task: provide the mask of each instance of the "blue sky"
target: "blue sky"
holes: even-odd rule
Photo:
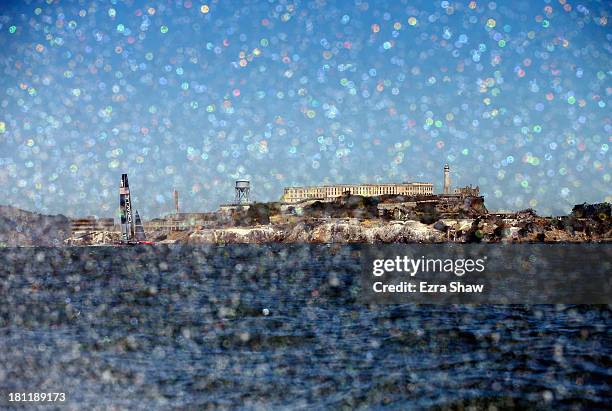
[[[0,183],[0,203],[53,214],[116,216],[120,174],[128,171],[137,209],[147,219],[172,211],[172,189],[180,190],[183,211],[212,210],[233,199],[233,181],[239,177],[252,180],[252,195],[257,201],[278,200],[285,185],[429,180],[441,191],[443,164],[450,163],[454,185],[480,185],[489,209],[518,209],[532,207],[542,214],[566,213],[574,203],[611,201],[610,166],[611,123],[609,106],[611,54],[610,5],[606,2],[538,1],[434,1],[299,1],[205,2],[193,1],[92,1],[4,2],[0,7]]]

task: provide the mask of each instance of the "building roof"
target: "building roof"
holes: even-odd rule
[[[344,184],[340,183],[336,184],[316,185],[308,186],[293,186],[285,187],[285,189],[292,189],[315,188],[342,187],[365,187],[388,186],[392,186],[415,185],[429,185],[433,186],[433,183],[427,182],[404,182],[400,183],[373,183],[351,184]]]

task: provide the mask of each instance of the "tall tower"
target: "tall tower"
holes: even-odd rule
[[[445,164],[444,169],[444,177],[443,194],[450,194],[451,186],[450,169],[448,164]]]
[[[179,211],[179,194],[177,190],[175,189],[174,188],[173,195],[175,206],[175,211],[178,217]]]

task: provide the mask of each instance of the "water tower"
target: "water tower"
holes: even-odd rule
[[[250,180],[236,180],[235,187],[235,204],[240,205],[249,204]]]

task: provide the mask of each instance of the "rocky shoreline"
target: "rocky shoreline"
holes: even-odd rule
[[[525,243],[612,242],[612,204],[606,203],[576,205],[569,215],[556,217],[540,217],[532,209],[511,213],[489,213],[478,198],[453,209],[448,209],[448,204],[441,204],[431,207],[402,208],[404,203],[389,201],[376,203],[371,200],[352,196],[334,204],[320,204],[316,202],[302,210],[301,215],[281,213],[269,204],[257,204],[245,212],[239,211],[227,218],[212,222],[210,226],[196,225],[179,229],[151,229],[146,233],[148,239],[158,244],[212,244],[319,243],[492,243]],[[6,206],[0,206],[0,247],[43,246],[87,246],[112,245],[122,240],[117,226],[114,231],[74,231],[67,217],[42,215]]]
[[[489,217],[485,218],[450,220],[446,219],[439,220],[433,224],[427,224],[417,221],[389,221],[346,219],[328,219],[324,221],[302,221],[295,224],[272,224],[247,227],[234,227],[186,230],[167,233],[150,233],[149,237],[158,244],[228,244],[239,243],[254,244],[277,243],[442,243],[446,242],[461,243],[518,243],[537,242],[550,243],[573,242],[612,242],[612,231],[609,222],[597,222],[587,219],[571,219],[534,217],[517,220]],[[99,231],[70,237],[65,241],[66,245],[78,246],[112,244],[121,239],[118,232]]]

